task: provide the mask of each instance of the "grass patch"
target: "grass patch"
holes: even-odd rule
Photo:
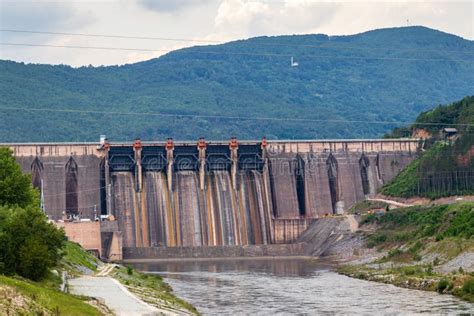
[[[2,276],[0,274],[0,285],[5,285],[14,289],[20,294],[29,298],[35,302],[35,303],[51,313],[57,315],[100,315],[100,313],[97,309],[83,301],[80,297],[66,294],[53,289],[47,288],[40,284],[30,281]]]
[[[426,237],[434,237],[438,240],[450,237],[466,239],[470,239],[474,237],[474,202],[462,202],[449,205],[427,206],[417,206],[406,208],[393,210],[382,215],[371,214],[363,218],[362,224],[377,224],[379,228],[377,232],[370,236],[369,240],[375,245],[387,242],[394,242]]]
[[[114,270],[113,276],[128,288],[132,292],[151,305],[159,303],[160,307],[166,307],[172,309],[184,309],[195,314],[199,314],[195,307],[189,303],[183,300],[178,298],[173,294],[172,289],[163,279],[161,276],[141,273],[135,270],[132,267],[128,266],[126,267],[122,267]]]
[[[61,266],[72,275],[76,275],[81,274],[80,267],[84,267],[94,272],[97,271],[97,267],[100,261],[92,255],[85,251],[81,246],[76,243],[71,242],[67,242],[64,249],[64,253],[63,257],[61,261]]]

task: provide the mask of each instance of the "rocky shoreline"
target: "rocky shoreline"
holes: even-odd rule
[[[408,252],[408,246],[393,245],[379,248],[367,246],[367,237],[376,232],[378,227],[364,224],[360,225],[361,217],[348,216],[331,219],[333,223],[319,224],[325,227],[313,227],[301,237],[301,241],[308,243],[309,251],[311,255],[330,260],[336,263],[336,272],[354,278],[393,285],[404,288],[428,291],[436,291],[442,294],[451,294],[467,301],[474,302],[473,288],[474,280],[474,241],[470,240],[461,241],[457,240],[427,241],[416,256],[416,260],[408,259],[404,260],[404,254]],[[452,249],[454,244],[461,249],[454,255],[447,253],[443,247]],[[314,239],[319,241],[316,243],[312,243]],[[355,220],[358,226],[353,226]]]

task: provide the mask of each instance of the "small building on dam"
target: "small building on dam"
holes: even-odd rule
[[[285,141],[238,141],[234,137],[229,141],[206,141],[202,138],[196,142],[174,142],[171,138],[164,142],[129,142],[8,144],[25,173],[31,173],[33,185],[41,190],[44,210],[51,220],[61,221],[65,218],[80,218],[84,221],[108,218],[107,222],[100,222],[100,234],[102,249],[97,249],[105,259],[112,256],[110,245],[114,244],[114,255],[118,259],[117,248],[123,247],[124,258],[157,254],[158,250],[207,248],[215,246],[232,246],[290,244],[314,221],[329,214],[342,214],[356,203],[373,194],[396,175],[416,156],[420,144],[418,139],[332,140]]]

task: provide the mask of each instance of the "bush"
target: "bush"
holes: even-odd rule
[[[430,263],[426,269],[426,273],[429,275],[432,275],[433,273],[433,267]]]
[[[468,279],[470,280],[465,281],[462,287],[462,290],[464,293],[474,295],[474,279]]]
[[[448,289],[449,283],[449,281],[445,279],[441,279],[438,283],[437,287],[437,291],[440,293],[444,293],[443,292],[447,287]]]
[[[133,275],[133,267],[129,266],[126,267],[127,271],[128,276],[129,275]]]
[[[17,273],[20,275],[33,280],[39,280],[47,274],[49,268],[54,267],[59,261],[61,257],[60,249],[64,246],[66,239],[63,231],[58,229],[52,224],[48,222],[46,217],[39,209],[32,207],[28,207],[24,209],[18,207],[10,208],[5,206],[0,208],[0,261],[3,268],[2,273],[9,274]]]
[[[397,248],[395,249],[393,249],[388,252],[388,257],[390,258],[398,256],[404,253],[401,250]]]

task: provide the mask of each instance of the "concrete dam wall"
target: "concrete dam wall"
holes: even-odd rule
[[[206,142],[202,139],[197,143],[168,141],[164,142],[107,143],[35,144],[8,144],[25,172],[32,174],[33,184],[42,191],[44,210],[52,220],[59,220],[66,214],[74,214],[93,219],[101,214],[114,215],[123,239],[123,246],[128,248],[237,246],[288,243],[295,241],[312,222],[327,214],[343,213],[357,202],[373,194],[406,166],[416,155],[419,142],[412,139],[388,140],[281,141],[239,142],[234,138],[229,142]]]

